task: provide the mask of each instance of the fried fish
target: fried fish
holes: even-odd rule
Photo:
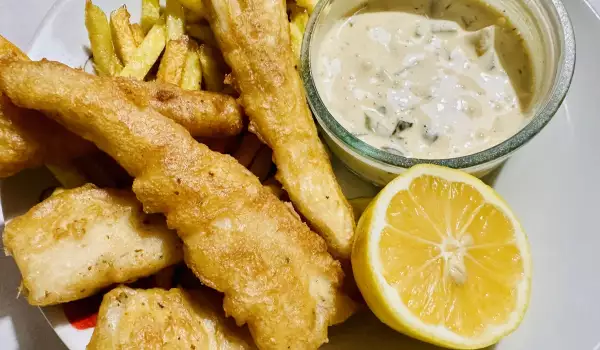
[[[90,153],[97,149],[93,144],[82,139],[40,113],[15,107],[6,97],[0,94],[0,178],[11,176],[26,168],[32,168],[47,164],[60,164]],[[138,104],[151,107],[186,127],[193,136],[204,137],[225,137],[239,134],[243,128],[243,116],[236,100],[227,95],[203,91],[186,91],[174,85],[155,82],[143,82],[122,78],[115,78],[118,85],[131,99],[135,99]],[[29,57],[0,35],[0,60],[17,60],[28,61]]]
[[[98,317],[98,321],[87,350],[136,350],[165,349],[193,349],[200,350],[255,349],[246,329],[237,327],[224,317],[221,310],[216,309],[214,303],[219,301],[207,297],[198,291],[186,291],[176,288],[168,290],[159,289],[137,290],[121,285],[108,293],[103,298]]]
[[[97,148],[91,143],[69,132],[57,123],[47,118],[39,112],[19,108],[13,105],[8,98],[0,93],[0,178],[4,178],[15,174],[24,169],[41,166],[45,163],[60,164],[93,151]],[[30,60],[25,54],[10,42],[0,35],[0,59]]]
[[[352,245],[355,225],[352,209],[345,198],[336,180],[326,151],[318,137],[317,130],[307,104],[304,90],[298,73],[294,66],[296,61],[291,48],[288,17],[286,11],[286,2],[281,0],[203,0],[209,14],[208,18],[226,61],[231,67],[235,82],[240,92],[240,101],[250,119],[250,129],[272,148],[278,171],[277,178],[282,184],[297,209],[325,239],[332,253],[341,258],[349,258]]]
[[[153,274],[166,267],[181,262],[183,254],[181,242],[173,231],[167,229],[164,219],[144,214],[140,204],[131,192],[99,189],[91,184],[76,189],[66,190],[52,196],[30,209],[27,213],[8,222],[4,230],[3,241],[7,255],[12,255],[18,266],[23,278],[22,286],[29,303],[33,305],[51,305],[85,298],[114,283],[123,283]]]
[[[185,90],[175,85],[156,81],[150,82],[145,82],[132,79],[116,77],[115,81],[122,91],[127,94],[130,99],[135,100],[138,105],[148,106],[178,123],[188,130],[193,137],[224,137],[238,135],[242,131],[244,126],[241,109],[233,97],[224,94],[206,91],[195,91]]]
[[[71,130],[85,137],[114,158],[135,178],[133,190],[147,213],[165,212],[169,227],[176,229],[184,244],[184,258],[187,265],[204,284],[225,294],[224,307],[226,314],[234,317],[238,325],[247,324],[258,347],[264,349],[292,349],[317,348],[327,340],[327,327],[350,316],[354,305],[340,290],[343,274],[339,263],[329,255],[324,240],[302,223],[289,208],[260,183],[258,179],[232,157],[210,151],[206,146],[196,142],[183,127],[153,110],[131,102],[112,80],[87,74],[55,62],[13,62],[0,64],[0,88],[17,106],[44,111]]]

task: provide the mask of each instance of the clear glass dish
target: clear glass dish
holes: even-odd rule
[[[334,23],[361,5],[366,0],[321,0],[316,7],[309,21],[303,41],[301,55],[301,74],[311,109],[321,129],[323,138],[333,153],[352,171],[364,179],[382,187],[407,168],[420,163],[430,163],[460,169],[479,177],[484,176],[504,161],[541,131],[556,113],[568,91],[574,71],[575,61],[575,39],[573,30],[568,14],[560,0],[485,0],[489,5],[504,13],[520,31],[528,45],[533,63],[534,84],[534,93],[529,123],[513,136],[497,145],[478,153],[454,158],[442,159],[425,159],[411,158],[389,153],[369,145],[351,134],[332,116],[320,96],[313,77],[312,63],[315,61],[320,41]]]

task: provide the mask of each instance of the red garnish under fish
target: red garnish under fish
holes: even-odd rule
[[[70,323],[75,329],[82,330],[96,327],[97,317],[103,295],[103,293],[83,299],[67,303],[63,305],[63,310],[66,317]]]

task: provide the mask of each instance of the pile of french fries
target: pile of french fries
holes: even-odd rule
[[[201,0],[166,0],[164,8],[160,5],[160,0],[142,0],[142,15],[139,23],[133,23],[125,4],[108,15],[90,0],[86,0],[85,13],[85,23],[89,36],[94,67],[97,74],[103,76],[117,76],[146,81],[157,80],[161,82],[173,84],[187,90],[204,90],[229,94],[236,94],[229,78],[230,69],[225,62],[219,49],[214,35],[206,19],[206,12]],[[279,197],[286,194],[274,177],[275,167],[272,162],[272,151],[248,130],[238,137],[223,139],[205,139],[199,140],[215,151],[230,154],[257,176],[261,181]],[[290,24],[290,35],[292,50],[299,61],[302,40],[309,16],[318,0],[287,0],[287,7]],[[66,165],[50,169],[64,186],[69,188],[79,186],[89,181],[76,166]]]
[[[185,89],[192,90],[202,89],[225,93],[233,91],[226,83],[225,77],[229,70],[218,48],[214,35],[205,19],[205,10],[200,0],[166,0],[166,6],[162,9],[158,0],[142,0],[142,15],[140,23],[131,23],[130,16],[125,5],[110,13],[110,21],[100,8],[93,4],[91,0],[86,1],[85,23],[89,34],[95,69],[99,75],[128,77],[143,80],[157,80],[177,85]],[[292,48],[299,58],[302,39],[309,16],[317,0],[287,1]],[[156,67],[157,71],[153,74],[152,69]]]
[[[208,26],[202,26],[202,9],[200,1],[188,0],[184,2],[194,10],[186,10],[179,0],[167,0],[165,8],[161,8],[158,0],[142,0],[142,17],[140,23],[131,23],[130,16],[125,5],[110,13],[110,21],[101,9],[88,0],[86,4],[85,21],[90,40],[96,74],[107,76],[119,76],[142,80],[155,80],[176,85],[187,90],[199,90],[203,85],[206,90],[222,92],[226,66],[219,52],[210,47],[207,38],[212,34]],[[205,38],[199,43],[189,37],[191,36]],[[210,45],[215,45],[214,38]],[[157,70],[152,72],[153,67]]]

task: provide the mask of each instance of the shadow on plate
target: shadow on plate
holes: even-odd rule
[[[58,183],[53,176],[45,167],[32,170],[25,170],[14,176],[0,181],[0,199],[2,203],[2,211],[4,219],[8,220],[24,213],[36,204],[40,202],[40,196],[46,189],[58,186]]]
[[[40,344],[46,344],[45,349],[66,349],[53,330],[47,323],[37,307],[30,306],[23,296],[17,298],[18,289],[20,282],[20,274],[12,258],[3,256],[0,252],[0,277],[2,281],[0,285],[0,323],[9,322],[12,324],[13,333],[17,344],[17,349],[35,349],[39,348]],[[7,339],[2,339],[0,347],[4,349],[8,341]]]
[[[495,169],[491,172],[482,178],[481,179],[482,181],[491,187],[495,187],[496,182],[502,171],[506,163],[506,161],[501,164]]]
[[[333,327],[329,329],[329,344],[320,348],[324,350],[345,349],[367,349],[371,348],[380,350],[393,349],[428,350],[443,350],[444,348],[439,347],[413,339],[395,331],[382,323],[370,311],[364,311],[354,316],[343,324]],[[497,346],[493,345],[483,350],[493,350]]]
[[[64,349],[64,346],[37,308],[29,305],[23,296],[18,297],[18,290],[21,280],[17,266],[12,258],[4,256],[2,242],[0,241],[0,296],[0,321],[8,320],[12,325],[17,344],[19,349],[35,349],[42,343],[47,344],[47,349]],[[17,175],[0,181],[0,195],[2,214],[5,221],[22,214],[39,202],[40,195],[45,189],[56,186],[57,182],[46,168],[23,171]]]

